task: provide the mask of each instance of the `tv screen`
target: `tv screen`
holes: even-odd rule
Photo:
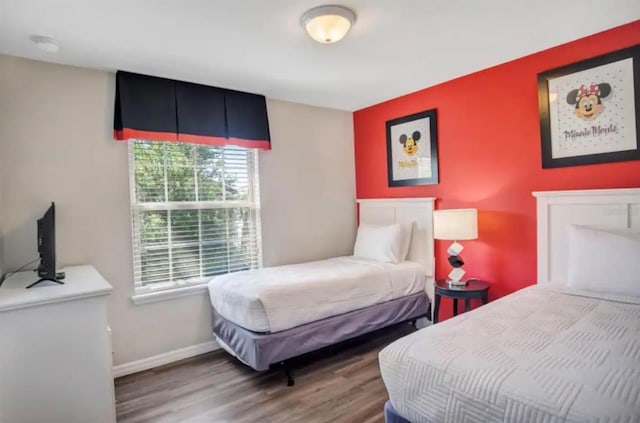
[[[47,279],[56,279],[55,250],[56,245],[55,240],[55,205],[53,202],[45,214],[37,222],[38,236],[37,234],[38,250],[40,258],[40,264],[37,269],[39,277]]]
[[[31,288],[42,282],[47,281],[55,282],[59,284],[63,284],[62,280],[65,276],[63,272],[56,273],[56,251],[55,228],[55,204],[52,202],[51,206],[37,222],[37,245],[40,258],[40,263],[36,271],[41,279],[26,287]]]

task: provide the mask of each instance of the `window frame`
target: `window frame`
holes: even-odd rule
[[[254,218],[257,269],[263,266],[260,198],[259,163],[259,155],[256,149],[245,148],[251,159],[253,166],[246,166],[253,169],[247,171],[249,195],[249,200],[182,201],[146,202],[138,202],[136,198],[136,171],[135,142],[144,140],[128,140],[128,160],[130,203],[130,222],[132,254],[133,286],[133,292],[132,299],[134,303],[139,304],[199,294],[207,291],[206,286],[212,276],[197,277],[186,280],[182,280],[161,282],[145,285],[136,276],[136,269],[141,268],[141,246],[136,238],[136,213],[142,211],[163,211],[198,210],[214,210],[243,208],[252,210]],[[225,146],[213,146],[194,144],[195,147],[216,148],[228,148]],[[172,241],[169,236],[167,245],[170,252],[172,247]],[[194,246],[202,246],[203,242],[188,242]],[[167,167],[166,157],[162,166]],[[165,188],[167,182],[165,172]],[[196,181],[196,197],[198,189]]]

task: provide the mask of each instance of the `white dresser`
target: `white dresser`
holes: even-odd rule
[[[0,423],[17,423],[46,422],[55,423],[96,422],[115,422],[115,407],[111,349],[107,318],[107,299],[112,287],[92,266],[76,266],[63,269],[66,273],[64,286],[47,282],[30,289],[24,288],[38,279],[37,274],[31,271],[17,273],[8,278],[0,288]]]

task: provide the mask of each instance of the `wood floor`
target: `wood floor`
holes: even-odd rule
[[[254,422],[343,422],[347,423],[370,422],[383,422],[383,407],[387,394],[380,377],[377,354],[385,345],[415,330],[408,324],[401,324],[377,332],[339,346],[303,357],[294,364],[295,387],[287,387],[284,372],[280,368],[258,373],[243,365],[222,351],[217,351],[147,371],[115,379],[118,422],[231,422],[235,423]]]

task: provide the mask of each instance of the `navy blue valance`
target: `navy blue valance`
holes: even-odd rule
[[[270,149],[270,138],[265,96],[203,85],[137,74],[121,71],[116,73],[116,86],[114,128],[114,138],[118,140],[141,139],[157,141],[187,142],[214,145],[235,145],[250,148]]]

